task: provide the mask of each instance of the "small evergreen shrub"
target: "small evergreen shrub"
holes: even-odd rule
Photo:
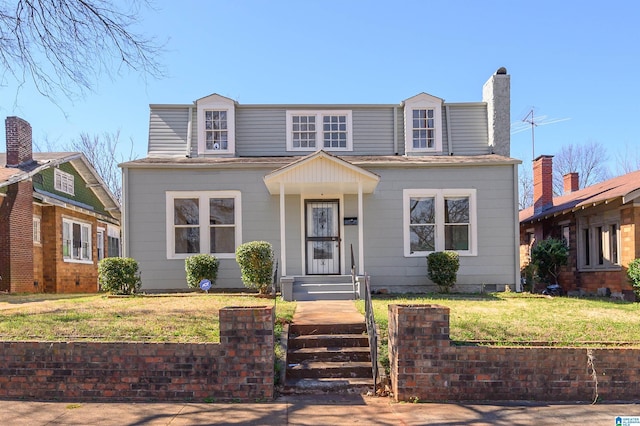
[[[443,252],[434,252],[427,256],[428,270],[428,278],[438,286],[441,293],[449,293],[451,289],[455,284],[457,279],[457,272],[459,268],[459,256],[456,252],[447,251]]]
[[[255,241],[242,244],[236,250],[236,260],[240,267],[242,281],[246,287],[258,290],[260,294],[266,294],[268,291],[273,279],[272,275],[274,263],[274,257],[271,243],[264,241]]]
[[[186,278],[188,287],[193,288],[199,288],[200,283],[203,279],[207,279],[211,282],[211,286],[215,285],[219,264],[219,260],[214,256],[210,254],[199,254],[185,258],[185,264]]]
[[[98,278],[101,290],[118,295],[132,295],[136,293],[140,290],[142,284],[139,272],[138,262],[132,258],[112,257],[101,259],[98,265]]]
[[[632,285],[637,300],[640,300],[640,258],[637,258],[629,263],[627,271],[627,274]]]
[[[548,284],[553,284],[557,283],[557,278],[560,271],[560,267],[566,265],[568,261],[568,249],[564,240],[552,238],[548,238],[534,245],[531,254],[531,263],[535,265],[539,278]]]

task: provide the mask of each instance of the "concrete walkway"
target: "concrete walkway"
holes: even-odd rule
[[[364,316],[356,309],[354,301],[348,300],[343,301],[301,301],[297,302],[296,310],[292,319],[293,324],[302,325],[327,324],[337,324],[364,323]]]
[[[354,395],[329,396],[325,395],[315,396],[286,396],[269,403],[235,404],[170,403],[89,403],[0,401],[0,424],[37,426],[44,425],[246,425],[501,425],[616,425],[615,418],[619,416],[634,416],[640,418],[640,404],[564,404],[502,403],[483,404],[471,403],[448,404],[434,403],[393,403],[389,398],[369,397]]]

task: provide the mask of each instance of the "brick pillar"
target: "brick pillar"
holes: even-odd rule
[[[422,392],[427,392],[431,389],[438,390],[442,385],[437,373],[437,360],[435,355],[450,348],[449,327],[449,308],[437,305],[389,305],[389,342],[390,376],[392,384],[392,391],[396,401],[406,401],[416,398],[423,401],[430,399],[428,394],[418,394]]]
[[[31,180],[27,180],[10,185],[7,190],[6,196],[0,206],[0,278],[0,290],[12,292],[34,292],[33,277],[34,268],[33,263],[33,189]]]
[[[564,175],[563,178],[564,194],[569,193],[577,191],[579,188],[579,174],[576,172],[571,172]]]
[[[533,167],[534,191],[534,214],[538,214],[552,206],[553,196],[553,187],[552,160],[553,156],[549,155],[543,155],[538,157],[534,160]]]
[[[5,122],[6,136],[6,163],[8,167],[15,167],[32,162],[32,130],[30,124],[26,121],[18,117],[13,116],[6,118]]]
[[[224,377],[223,391],[221,397],[226,397],[230,394],[241,400],[270,399],[274,398],[274,313],[273,307],[229,307],[219,310],[220,332],[220,342],[223,347],[226,368],[219,374]]]

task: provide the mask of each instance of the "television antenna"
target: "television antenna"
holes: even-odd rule
[[[535,115],[535,107],[531,107],[529,111],[521,121],[519,122],[512,123],[511,128],[511,134],[517,134],[531,129],[532,155],[532,160],[535,160],[535,127],[545,125],[552,124],[564,121],[570,120],[570,118],[552,119],[545,115]]]

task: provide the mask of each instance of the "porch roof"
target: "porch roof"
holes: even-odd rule
[[[295,194],[319,192],[330,193],[357,194],[360,186],[363,193],[373,193],[380,179],[378,175],[368,171],[332,154],[319,150],[314,153],[290,163],[266,175],[264,181],[271,195],[280,195],[281,184],[284,189],[285,194]]]

